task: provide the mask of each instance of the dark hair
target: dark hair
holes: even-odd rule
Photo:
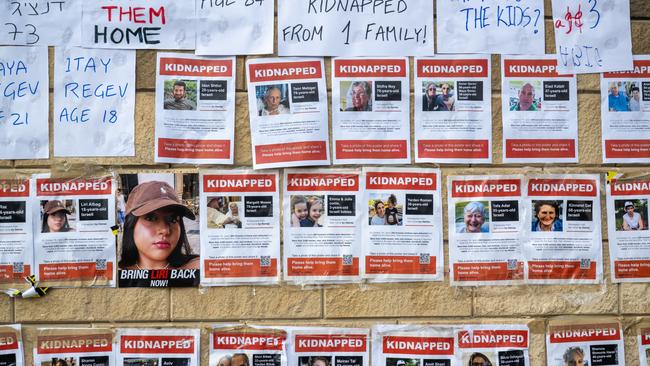
[[[584,351],[582,348],[578,347],[570,347],[564,352],[563,356],[563,360],[566,364],[567,363],[571,361],[571,356],[575,354],[579,355],[579,356],[584,358]]]
[[[638,87],[634,86],[632,86],[630,90],[630,92],[635,91],[640,91],[640,89]]]
[[[559,205],[557,201],[549,201],[544,200],[540,201],[536,201],[534,205],[535,217],[538,213],[542,206],[547,205],[553,207],[555,211],[556,217],[557,218],[559,218]]]
[[[250,364],[248,356],[244,353],[234,353],[231,358],[231,362],[234,357],[243,357],[245,361],[245,365],[248,366]]]
[[[68,366],[68,363],[64,360],[66,359],[61,358],[57,358],[53,363],[54,366],[61,364],[61,366]]]
[[[47,222],[50,215],[51,214],[43,213],[43,217],[41,233],[46,233],[50,232],[49,226]],[[60,231],[58,232],[69,232],[70,230],[70,226],[68,220],[67,215],[68,214],[64,215],[64,223]],[[64,212],[65,214],[65,211],[58,211],[60,212]]]
[[[125,268],[136,264],[140,256],[133,237],[134,229],[139,217],[129,213],[125,218],[123,226],[122,246],[119,264],[117,265],[121,268]],[[180,218],[179,222],[180,228],[180,235],[179,240],[174,249],[167,258],[167,260],[171,268],[176,268],[181,267],[199,255],[193,254],[187,237],[181,214],[177,213]]]
[[[473,362],[476,357],[480,357],[484,359],[486,362],[486,366],[492,366],[492,364],[488,357],[482,353],[478,352],[473,352],[475,353],[472,353],[469,359],[468,365],[471,366]]]
[[[374,207],[376,211],[378,204],[380,204],[380,203],[385,206],[383,201],[381,200],[376,200],[374,203]]]
[[[388,199],[388,202],[394,205],[398,204],[397,203],[397,199],[395,195],[393,194],[391,194]]]
[[[330,361],[327,357],[321,356],[313,356],[315,357],[311,357],[309,362],[309,366],[313,366],[317,361],[322,361],[324,362],[326,366],[328,366],[330,365]]]
[[[184,81],[178,80],[179,81],[175,81],[173,85],[174,87],[177,86],[182,86],[186,91],[186,83]]]

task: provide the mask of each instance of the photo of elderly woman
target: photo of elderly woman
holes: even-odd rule
[[[532,201],[533,211],[533,217],[531,227],[531,231],[535,232],[544,231],[552,231],[559,232],[563,231],[563,223],[561,218],[562,212],[562,201],[546,200],[540,200],[536,201]]]
[[[647,203],[647,199],[627,199],[623,200],[614,200],[616,231],[629,231],[648,230],[647,221],[648,210]]]
[[[120,186],[126,197],[125,220],[118,245],[118,269],[124,270],[199,269],[199,257],[198,190],[198,174],[127,174],[120,176]],[[152,280],[129,283],[120,277],[120,286],[154,286]],[[162,282],[159,286],[191,286],[198,283],[198,273],[196,280],[191,279],[182,284]]]
[[[42,233],[54,233],[75,231],[76,215],[75,200],[43,200],[41,203],[42,221],[41,230]]]
[[[355,112],[364,111],[372,111],[372,81],[341,81],[339,86],[341,95],[340,98],[340,111],[351,111]]]
[[[485,233],[489,232],[489,201],[472,201],[470,202],[458,202],[455,207],[455,211],[456,233]]]
[[[242,228],[242,220],[243,216],[242,211],[243,210],[242,205],[243,204],[241,196],[211,196],[207,198],[206,215],[207,213],[207,224],[208,228],[225,228],[229,229],[236,228]]]

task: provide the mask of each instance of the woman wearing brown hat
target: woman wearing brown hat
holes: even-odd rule
[[[164,182],[156,181],[141,183],[130,192],[126,206],[121,255],[119,265],[120,269],[165,269],[170,268],[199,269],[199,259],[197,255],[192,254],[183,222],[183,217],[195,220],[195,215],[180,200],[171,186]]]
[[[41,233],[56,232],[67,232],[72,231],[69,224],[67,216],[71,214],[71,212],[67,210],[60,200],[51,200],[46,202],[43,209],[44,210]]]

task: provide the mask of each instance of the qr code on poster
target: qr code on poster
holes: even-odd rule
[[[516,270],[517,268],[517,260],[515,259],[508,259],[507,262],[507,270]]]
[[[430,264],[430,254],[428,253],[420,253],[419,256],[419,264]]]
[[[24,263],[22,262],[14,262],[13,265],[13,273],[24,273]]]
[[[96,262],[96,270],[106,270],[107,268],[107,260],[105,259],[97,259]]]
[[[260,266],[265,267],[267,267],[271,265],[271,260],[270,256],[261,256],[260,259]]]
[[[587,258],[585,258],[580,260],[580,269],[589,269],[591,266],[591,259]]]
[[[352,265],[353,263],[353,256],[351,255],[343,255],[343,265]]]

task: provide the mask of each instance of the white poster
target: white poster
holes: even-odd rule
[[[106,50],[71,47],[55,49],[54,102],[53,114],[54,136],[54,157],[63,157],[135,156],[134,137],[135,79],[135,51],[123,50]]]
[[[115,216],[115,181],[110,178],[50,178],[46,175],[35,175],[36,195],[32,209],[34,234],[35,272],[42,285],[65,287],[80,286],[115,286],[116,259],[115,246],[115,235],[112,228],[116,223]]]
[[[110,329],[94,328],[37,328],[36,342],[34,349],[34,366],[74,366],[78,365],[99,366],[115,366],[113,347],[114,343],[114,330]]]
[[[492,146],[491,67],[490,56],[482,55],[443,55],[433,58],[415,58],[414,113],[416,163],[492,163]]]
[[[527,272],[526,276],[528,283],[538,284],[601,283],[603,278],[600,195],[600,180],[599,175],[575,174],[573,175],[545,175],[527,176],[527,188],[525,234],[526,238],[523,245],[527,263]]]
[[[607,183],[607,217],[608,239],[610,258],[610,269],[612,282],[650,282],[650,237],[648,211],[648,204],[650,197],[650,179],[646,176],[629,178],[624,176],[618,176]]]
[[[363,211],[362,226],[363,259],[361,271],[365,278],[379,282],[408,281],[443,281],[444,275],[441,176],[440,169],[399,168],[369,168],[364,168],[365,187],[363,203],[365,207]]]
[[[7,365],[24,366],[24,351],[21,330],[21,325],[17,324],[15,325],[6,325],[0,326],[0,333],[2,336],[3,341],[0,347],[0,357]],[[35,364],[36,366],[40,365]]]
[[[196,36],[195,29],[195,2],[190,0],[182,1],[158,0],[101,0],[97,1],[82,1],[82,46],[92,48],[137,49],[194,49]]]
[[[196,0],[196,11],[197,15],[196,30],[196,55],[239,55],[262,54],[272,54],[274,42],[274,0],[236,0],[222,1]]]
[[[634,67],[632,71],[616,72],[608,72],[601,74],[601,120],[603,163],[650,163],[650,55],[635,55],[633,63]]]
[[[360,58],[332,58],[332,131],[334,143],[334,164],[407,164],[411,163],[410,152],[410,103],[409,92],[410,78],[408,58],[382,58],[378,59]]]
[[[0,253],[0,288],[12,288],[18,284],[23,285],[25,277],[34,274],[33,253],[32,199],[34,188],[30,179],[0,179],[0,247],[4,249]]]
[[[363,205],[361,204],[363,188],[363,182],[360,170],[284,170],[283,220],[284,246],[284,280],[293,283],[327,283],[360,282],[359,260],[362,254],[361,241],[361,225]]]
[[[591,0],[584,2],[572,0],[552,0],[553,23],[555,35],[556,54],[559,72],[581,74],[628,70],[632,69],[632,49],[630,19],[630,1],[606,0]]]
[[[487,2],[483,0],[438,0],[436,11],[437,25],[436,44],[438,53],[473,53],[496,54],[545,54],[544,35],[544,0],[494,0]]]
[[[433,25],[433,3],[427,0],[365,1],[283,0],[278,3],[278,51],[280,56],[425,56],[434,54]]]
[[[296,327],[291,330],[288,354],[288,366],[323,366],[342,365],[369,366],[370,334],[368,329],[356,328],[332,328],[310,327]]]
[[[638,345],[640,366],[646,366],[650,365],[650,324],[646,323],[642,323],[644,324],[639,325],[639,332],[637,341]]]
[[[450,366],[453,361],[456,348],[454,338],[453,328],[449,326],[419,325],[411,324],[390,325],[379,324],[372,327],[372,354],[374,366]]]
[[[552,366],[575,365],[591,365],[625,366],[625,362],[623,337],[620,324],[615,319],[586,319],[576,320],[569,319],[565,320],[550,320],[546,335],[547,365]]]
[[[280,216],[279,177],[278,172],[271,171],[257,172],[250,170],[206,170],[200,172],[200,210],[207,213],[200,216],[201,224],[201,284],[205,286],[238,283],[275,283],[279,282],[280,264]]]
[[[47,47],[0,47],[0,112],[0,122],[3,126],[3,131],[0,137],[0,159],[6,160],[17,159],[47,159],[49,155],[49,129],[48,119],[49,103],[48,52]]]
[[[522,203],[523,193],[523,176],[518,175],[510,176],[448,176],[447,187],[448,193],[449,263],[451,284],[455,286],[496,285],[522,284],[524,279],[524,258],[521,247],[524,218]]]
[[[179,53],[157,53],[155,152],[155,162],[205,164],[232,164],[234,153],[235,78],[235,57],[219,58],[208,58]]]
[[[253,162],[254,169],[281,167],[318,165],[330,165],[329,152],[328,103],[323,58],[258,58],[247,60],[248,95]]]
[[[456,360],[455,365],[481,365],[485,366],[492,365],[498,365],[503,366],[507,365],[530,366],[529,353],[528,351],[530,334],[528,326],[521,324],[483,324],[481,325],[465,325],[455,330],[455,335],[457,343]],[[563,366],[572,364],[564,364]]]
[[[163,328],[135,329],[117,329],[116,344],[116,365],[128,366],[138,363],[152,365],[187,366],[199,366],[200,329],[175,328],[161,329]]]
[[[0,45],[32,45],[55,46],[67,45],[76,46],[80,45],[81,39],[81,26],[80,21],[82,13],[81,8],[81,0],[54,0],[8,1],[0,2]]]
[[[537,163],[578,162],[578,136],[577,91],[575,75],[563,75],[557,72],[557,61],[553,55],[531,57],[527,56],[502,56],[502,107],[503,129],[503,163]]]
[[[209,365],[214,366],[287,366],[286,348],[287,342],[287,332],[281,329],[242,325],[219,325],[212,328],[210,334]]]

